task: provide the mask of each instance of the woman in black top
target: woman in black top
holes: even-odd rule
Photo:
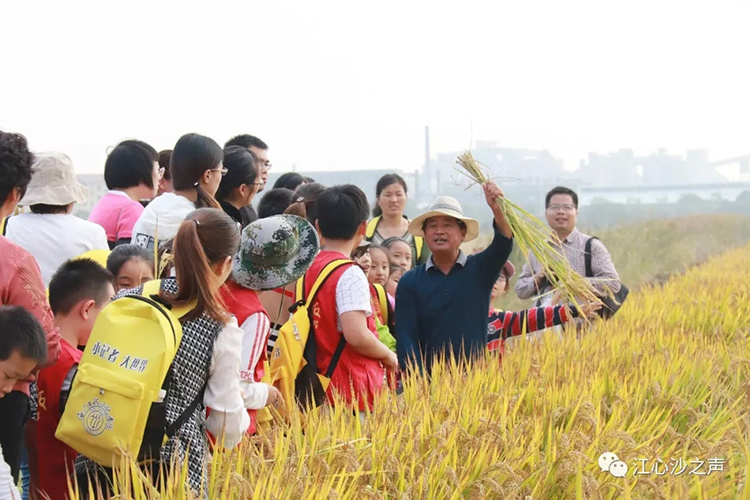
[[[259,179],[256,159],[252,152],[239,146],[230,146],[224,149],[224,166],[228,171],[222,180],[217,192],[216,197],[224,211],[244,228],[248,224],[254,221],[246,207],[250,207],[253,199],[262,185]]]

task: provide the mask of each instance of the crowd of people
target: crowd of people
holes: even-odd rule
[[[344,403],[364,419],[381,391],[398,389],[399,377],[410,371],[430,376],[432,362],[440,355],[467,361],[487,350],[502,351],[504,339],[594,315],[602,304],[549,304],[550,286],[541,264],[533,260],[522,269],[515,288],[520,298],[542,297],[535,308],[516,312],[496,310],[492,303],[507,290],[515,269],[509,261],[514,234],[498,202],[504,193],[492,180],[482,186],[493,223],[493,240],[485,250],[469,255],[460,246],[479,236],[479,221],[466,216],[456,199],[442,195],[411,221],[405,214],[408,185],[398,174],[383,175],[375,188],[376,205],[370,208],[365,191],[354,185],[324,186],[298,173],[285,173],[269,188],[269,146],[254,135],[238,135],[221,146],[211,138],[192,132],[181,137],[172,149],[160,151],[139,140],[124,140],[110,151],[103,169],[108,190],[85,220],[72,214],[75,204],[86,200],[86,188],[78,183],[72,160],[62,152],[30,152],[24,136],[0,131],[0,254],[0,498],[68,498],[68,482],[74,477],[82,491],[92,481],[106,491],[112,478],[112,468],[82,453],[58,432],[80,365],[93,354],[117,364],[119,351],[96,340],[104,319],[119,301],[145,295],[179,315],[182,334],[159,399],[165,408],[151,472],[158,476],[159,464],[180,463],[187,467],[186,482],[197,494],[206,496],[207,455],[211,446],[235,447],[245,435],[262,431],[258,412],[267,406],[283,404],[282,393],[269,377],[269,363],[283,327],[298,300],[313,296],[310,309],[317,373],[330,375],[326,404]],[[588,273],[582,249],[591,244],[591,281],[601,293],[619,288],[618,277],[604,244],[577,231],[578,196],[568,188],[556,187],[546,197],[546,216],[574,270]],[[90,420],[94,401],[76,415],[93,437],[109,432],[115,419],[105,412]],[[126,357],[119,366],[144,373],[149,360]]]

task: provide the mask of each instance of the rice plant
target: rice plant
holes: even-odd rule
[[[233,450],[215,450],[209,464],[209,497],[219,499],[293,499],[576,498],[750,498],[747,482],[750,446],[750,246],[725,253],[661,285],[635,291],[612,321],[596,323],[591,331],[579,337],[572,331],[514,343],[501,360],[489,354],[468,368],[447,362],[436,364],[431,382],[423,378],[406,378],[403,395],[385,392],[363,422],[341,406],[321,409],[303,417],[294,413],[289,424],[279,419]],[[173,469],[169,487],[158,493],[132,467],[119,476],[122,498],[191,498],[181,483],[179,466]],[[626,477],[617,477],[599,467],[598,458],[605,452],[615,453],[627,466]]]

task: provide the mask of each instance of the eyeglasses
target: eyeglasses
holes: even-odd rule
[[[577,208],[574,204],[566,203],[554,203],[556,204],[552,204],[548,205],[547,210],[553,211],[557,211],[561,209],[568,212],[573,211]]]
[[[165,171],[165,169],[166,168],[162,167],[158,169],[158,175],[159,179],[162,179],[164,175]]]
[[[215,171],[220,172],[222,176],[225,176],[230,171],[226,168],[218,168],[214,169],[211,170]]]
[[[263,167],[268,170],[270,170],[272,167],[272,163],[269,161],[265,161],[267,162],[263,163]]]

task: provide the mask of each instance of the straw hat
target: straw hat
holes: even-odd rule
[[[246,288],[254,290],[269,290],[281,287],[296,281],[307,271],[318,253],[320,245],[317,232],[307,220],[293,215],[277,215],[257,220],[242,229],[240,249],[234,259],[232,277],[234,281]]]
[[[409,232],[414,236],[424,237],[422,226],[427,219],[438,216],[445,216],[454,218],[462,221],[466,224],[467,230],[464,240],[466,242],[473,240],[479,236],[479,224],[476,219],[465,217],[460,204],[455,198],[448,196],[438,196],[435,200],[427,209],[427,211],[414,219],[409,225]]]
[[[67,205],[73,202],[80,203],[86,202],[87,188],[77,181],[75,171],[71,159],[63,153],[57,152],[34,153],[35,161],[32,167],[32,177],[25,194],[20,203],[23,206],[30,206],[38,204],[55,205]]]

